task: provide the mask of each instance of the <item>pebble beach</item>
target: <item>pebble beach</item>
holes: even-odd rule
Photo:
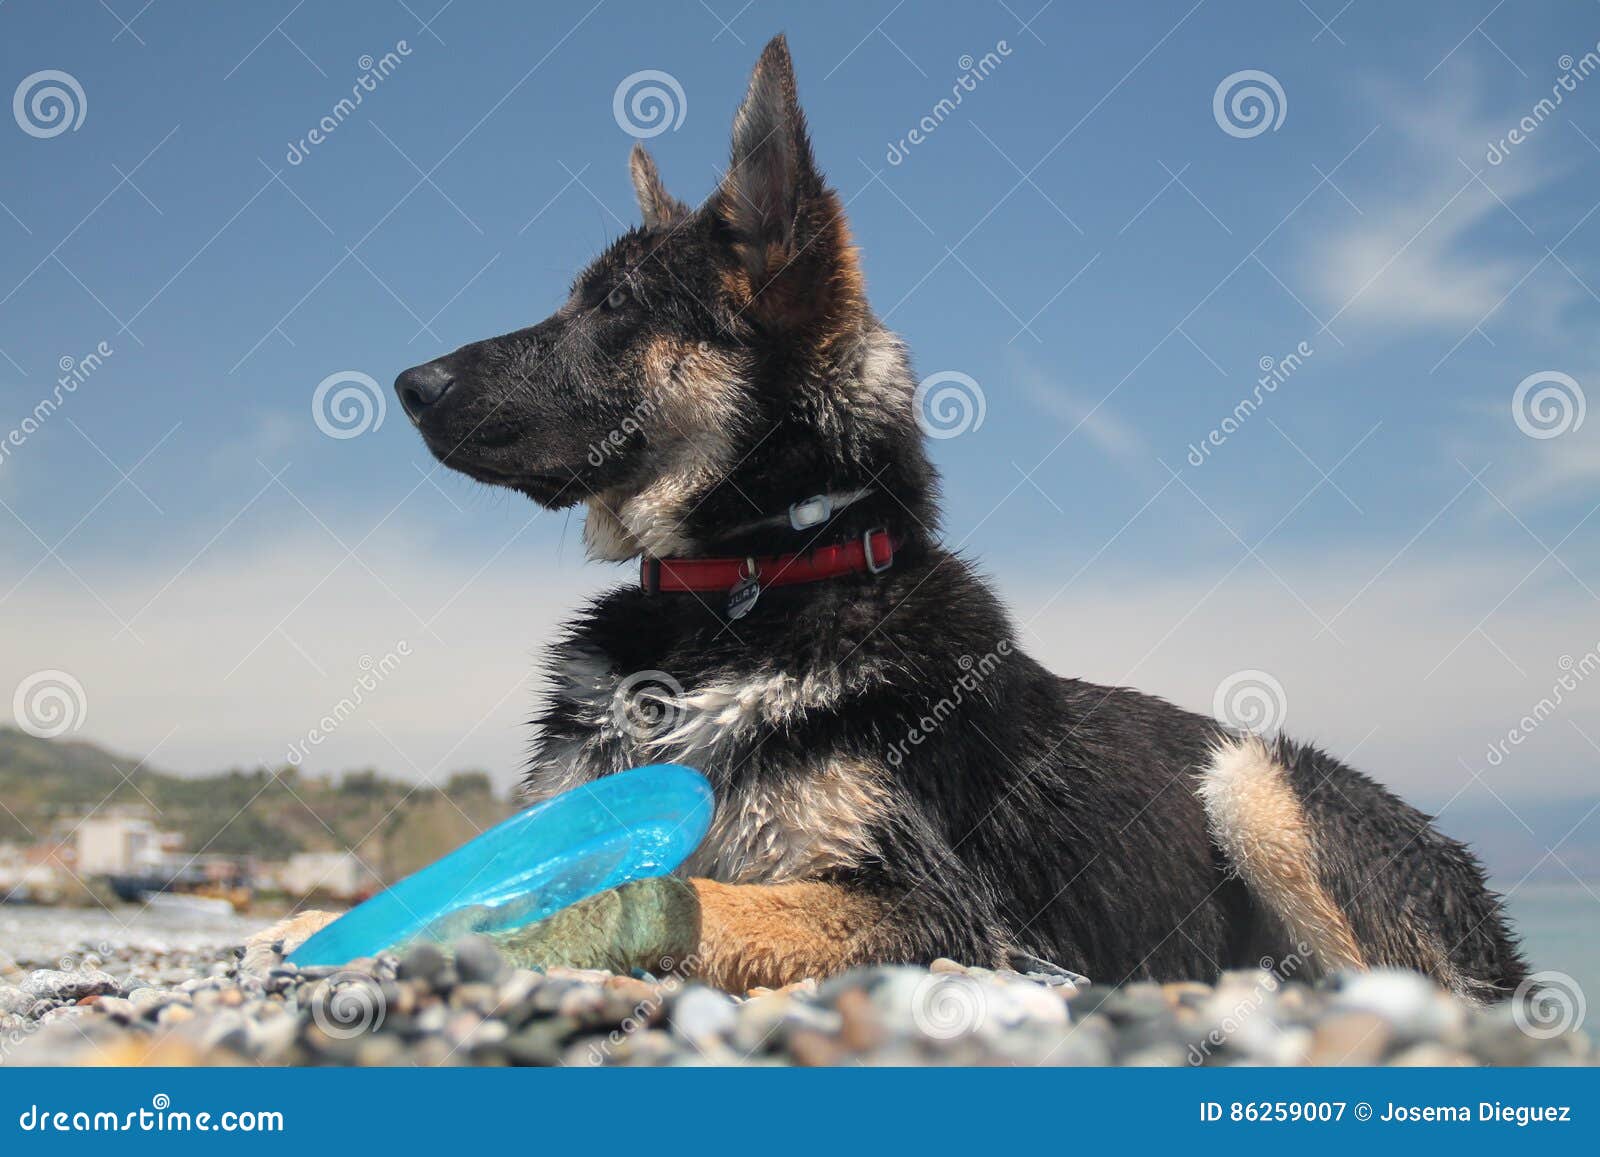
[[[0,980],[0,1065],[564,1065],[1126,1065],[1592,1065],[1598,1059],[1590,1039],[1533,1006],[1476,1008],[1442,993],[1420,976],[1385,971],[1337,977],[1312,987],[1265,970],[1227,973],[1216,983],[1099,985],[1069,973],[991,970],[938,960],[929,967],[876,967],[778,989],[726,994],[682,977],[511,969],[488,940],[471,936],[445,950],[427,945],[338,968],[298,968],[285,962],[278,944],[80,944],[49,958],[13,957]]]

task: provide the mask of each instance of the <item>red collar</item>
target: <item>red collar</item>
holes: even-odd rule
[[[641,563],[641,586],[648,595],[660,592],[719,591],[733,595],[736,588],[760,590],[765,588],[813,582],[859,572],[882,573],[892,565],[901,540],[882,528],[867,531],[860,539],[795,554],[749,558],[642,558]],[[746,600],[730,599],[730,615],[737,606],[742,614],[754,603],[753,595]]]

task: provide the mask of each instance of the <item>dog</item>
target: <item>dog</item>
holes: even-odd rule
[[[566,302],[549,319],[404,371],[395,383],[403,408],[441,464],[554,509],[585,505],[585,546],[599,560],[640,563],[640,578],[599,597],[576,616],[549,651],[550,698],[539,717],[525,788],[534,801],[634,765],[670,760],[701,768],[716,787],[716,814],[706,841],[673,879],[628,885],[547,920],[519,945],[534,961],[637,968],[670,951],[710,982],[735,991],[881,963],[1057,964],[1108,982],[1207,978],[1266,958],[1297,961],[1303,977],[1387,965],[1417,970],[1474,1001],[1508,996],[1528,971],[1475,856],[1375,781],[1309,745],[1239,731],[1145,694],[1052,675],[1015,646],[1008,612],[971,565],[939,544],[939,484],[914,415],[915,380],[905,346],[872,313],[841,204],[814,159],[786,42],[780,35],[764,48],[733,124],[730,168],[698,209],[671,196],[641,144],[629,162],[643,220],[579,275]]]

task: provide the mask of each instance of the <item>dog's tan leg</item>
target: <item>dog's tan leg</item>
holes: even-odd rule
[[[263,972],[278,964],[314,934],[334,921],[341,914],[316,910],[307,910],[288,917],[246,939],[242,967],[248,972]]]
[[[741,992],[756,986],[776,987],[809,977],[822,977],[871,960],[881,962],[894,953],[887,920],[892,908],[887,901],[836,884],[813,882],[772,885],[730,885],[704,879],[692,879],[701,909],[700,947],[694,971],[705,980],[728,991]]]

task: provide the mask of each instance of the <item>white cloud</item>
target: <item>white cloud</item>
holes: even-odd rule
[[[1479,86],[1469,78],[1442,85],[1430,99],[1390,89],[1375,91],[1373,102],[1384,128],[1368,147],[1397,159],[1384,171],[1382,186],[1357,188],[1345,174],[1335,179],[1348,190],[1362,212],[1349,211],[1344,225],[1318,233],[1302,260],[1317,297],[1338,317],[1388,327],[1437,326],[1464,332],[1490,317],[1513,291],[1539,301],[1541,314],[1552,317],[1571,296],[1561,287],[1519,283],[1543,251],[1533,240],[1522,252],[1502,254],[1467,248],[1474,233],[1497,217],[1510,224],[1517,200],[1546,186],[1557,174],[1529,149],[1492,168],[1484,159],[1486,141],[1503,136],[1509,114],[1483,118],[1476,114]]]
[[[1010,358],[1015,375],[1029,401],[1042,411],[1060,420],[1066,432],[1081,433],[1111,458],[1125,465],[1133,466],[1148,474],[1155,465],[1156,454],[1135,427],[1123,421],[1101,397],[1109,391],[1102,389],[1091,396],[1083,396],[1042,370],[1020,353],[1011,353]]]
[[[313,772],[371,765],[406,778],[479,766],[509,784],[520,769],[535,692],[534,661],[554,628],[609,572],[534,557],[531,541],[515,545],[493,563],[488,556],[456,557],[396,532],[378,536],[360,550],[370,572],[322,534],[294,534],[223,543],[163,590],[182,560],[172,558],[72,564],[101,599],[126,620],[148,603],[133,625],[142,642],[123,632],[99,602],[54,564],[46,563],[0,609],[0,708],[9,717],[11,688],[32,671],[54,667],[71,673],[84,685],[89,707],[81,735],[137,756],[150,753],[152,766],[187,771],[281,763],[362,676],[365,658],[375,663],[404,643],[410,652],[326,741],[311,748],[304,766]]]
[[[90,703],[83,736],[184,772],[283,761],[287,749],[352,689],[364,654],[377,661],[405,639],[413,651],[305,764],[313,772],[371,765],[404,777],[481,766],[509,785],[520,766],[537,697],[533,663],[555,628],[593,590],[627,578],[627,571],[555,559],[531,534],[498,557],[463,557],[396,533],[374,539],[361,553],[390,591],[323,536],[265,536],[202,559],[138,617],[143,644],[123,634],[95,601],[48,563],[0,609],[0,712],[21,678],[44,667],[68,670],[84,684]],[[1177,574],[1091,572],[1060,596],[999,558],[987,560],[1021,621],[1038,616],[1020,638],[1025,648],[1061,674],[1135,686],[1204,712],[1222,678],[1245,667],[1268,670],[1287,688],[1289,732],[1324,743],[1385,781],[1426,798],[1445,798],[1467,778],[1463,761],[1507,795],[1550,793],[1590,785],[1599,756],[1572,725],[1600,741],[1600,678],[1586,686],[1500,768],[1486,768],[1485,749],[1550,690],[1561,654],[1578,656],[1600,643],[1593,602],[1551,563],[1473,631],[1521,578],[1539,554],[1496,561],[1424,554],[1425,541],[1362,592],[1389,559],[1383,555],[1328,552],[1275,567],[1288,585],[1325,620],[1350,603],[1334,624],[1342,642],[1324,633],[1296,598],[1253,561],[1230,575],[1196,569]],[[76,568],[121,615],[132,614],[171,577],[172,564],[122,560]]]
[[[1600,494],[1600,368],[1576,368],[1552,354],[1552,368],[1570,376],[1578,385],[1575,393],[1563,385],[1555,386],[1545,408],[1524,398],[1523,421],[1530,428],[1551,434],[1547,437],[1532,437],[1518,424],[1515,406],[1517,381],[1473,382],[1478,391],[1495,400],[1472,404],[1468,409],[1476,421],[1452,437],[1450,453],[1458,462],[1487,467],[1482,482],[1494,495],[1484,494],[1478,505],[1485,517],[1507,518],[1502,501],[1518,519],[1530,520],[1545,507],[1571,501],[1577,517],[1587,512]]]
[[[1577,497],[1586,509],[1600,493],[1600,411],[1600,387],[1600,369],[1575,375],[1585,412],[1582,423],[1556,436],[1543,439],[1529,438],[1520,433],[1510,415],[1509,403],[1506,412],[1508,429],[1517,435],[1506,455],[1513,470],[1507,501],[1514,505],[1525,502],[1535,504],[1567,497]],[[1575,408],[1565,412],[1576,415]]]
[[[1485,749],[1551,690],[1563,654],[1577,658],[1600,645],[1593,600],[1552,562],[1497,608],[1541,555],[1530,543],[1528,555],[1494,562],[1410,553],[1364,590],[1389,556],[1349,552],[1329,553],[1275,568],[1293,594],[1255,562],[1246,562],[1230,577],[1193,571],[1169,578],[1107,573],[1085,579],[1052,602],[1050,589],[1011,590],[1020,623],[1039,616],[1021,635],[1025,647],[1056,671],[1107,684],[1130,685],[1208,714],[1219,682],[1237,670],[1270,671],[1287,690],[1289,734],[1325,745],[1336,755],[1354,751],[1352,763],[1404,791],[1447,799],[1476,769],[1500,793],[1520,796],[1590,788],[1600,755],[1573,727],[1574,722],[1600,743],[1600,676],[1584,687],[1500,768],[1488,767]],[[1338,633],[1324,634],[1302,601]]]

